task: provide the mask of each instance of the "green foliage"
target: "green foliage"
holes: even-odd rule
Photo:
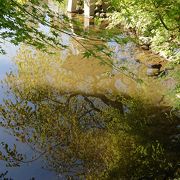
[[[2,30],[0,34],[0,38],[6,41],[9,41],[14,44],[17,45],[22,42],[25,42],[29,44],[37,46],[38,48],[45,49],[45,45],[43,41],[43,39],[46,43],[47,39],[43,32],[41,32],[37,30],[34,26],[36,26],[37,20],[38,19],[42,24],[46,24],[45,19],[43,12],[39,12],[41,11],[34,6],[40,5],[38,1],[33,1],[32,0],[33,6],[31,5],[31,1],[28,1],[29,4],[22,4],[18,2],[15,0],[11,1],[1,0],[0,3],[1,4],[0,11],[0,27]],[[52,40],[54,39],[51,37],[47,37]],[[42,3],[41,6],[45,7]]]
[[[180,11],[180,2],[177,0],[174,1],[170,0],[163,1],[153,0],[142,1],[136,0],[131,1],[127,0],[122,0],[118,1],[114,0],[111,0],[111,4],[113,8],[116,12],[113,13],[111,19],[111,23],[110,27],[114,26],[120,23],[122,25],[127,29],[133,29],[137,37],[142,37],[146,39],[150,38],[151,47],[155,52],[159,52],[163,56],[173,61],[179,61],[180,57],[179,41],[180,39],[180,15],[179,17]],[[140,41],[141,44],[146,42]]]
[[[170,75],[172,78],[173,79],[176,81],[175,87],[171,88],[168,94],[168,96],[171,100],[173,103],[173,110],[177,110],[180,109],[180,102],[179,98],[180,98],[179,96],[180,92],[180,83],[179,85],[180,79],[180,69],[178,68],[176,69],[170,73]],[[177,66],[175,63],[173,66]]]

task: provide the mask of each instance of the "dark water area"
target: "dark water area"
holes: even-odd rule
[[[84,43],[90,48],[92,44],[92,40],[85,42],[83,38],[78,37],[78,41],[63,32],[60,36],[64,45],[68,45],[67,49],[60,49],[49,46],[47,53],[26,44],[21,43],[18,47],[7,43],[3,46],[7,54],[0,56],[0,78],[1,82],[0,93],[0,179],[13,179],[17,180],[34,179],[52,180],[59,179],[174,179],[179,177],[180,149],[180,127],[178,111],[174,113],[172,102],[166,95],[168,91],[167,84],[157,78],[146,76],[147,64],[159,61],[165,63],[163,59],[153,53],[139,49],[131,40],[121,45],[111,39],[104,43],[113,53],[111,64],[101,63],[97,57],[84,58],[83,53],[83,47],[79,44]],[[87,29],[100,33],[102,28],[92,24]],[[79,30],[71,21],[70,26],[74,32]],[[50,28],[40,26],[43,31],[49,34]],[[132,74],[141,79],[141,83],[132,78]],[[125,35],[120,33],[119,38],[123,39]],[[174,86],[175,82],[170,82],[170,88]],[[86,21],[84,31],[87,30]]]

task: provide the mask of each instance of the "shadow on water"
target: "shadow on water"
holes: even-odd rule
[[[61,61],[59,52],[49,55],[40,51],[36,51],[26,46],[22,45],[16,57],[15,62],[18,69],[18,73],[9,73],[4,80],[2,85],[7,86],[6,95],[3,102],[0,107],[1,125],[10,135],[14,136],[16,140],[14,145],[3,142],[1,144],[1,159],[5,161],[7,165],[7,171],[11,171],[12,167],[20,167],[41,160],[41,165],[44,170],[56,172],[59,179],[67,179],[69,178],[78,179],[153,179],[157,178],[164,179],[179,177],[179,137],[177,137],[179,130],[177,127],[178,123],[178,119],[170,113],[171,107],[158,103],[154,100],[150,101],[148,97],[142,97],[136,93],[130,97],[125,91],[119,91],[114,84],[113,78],[103,74],[111,67],[101,66],[95,61],[81,60],[78,55],[79,64],[73,55],[73,62],[71,58]],[[30,147],[33,153],[19,152],[16,142],[20,142]],[[86,61],[85,65],[87,69],[83,69],[83,61]],[[9,177],[6,173],[1,175],[1,177]],[[117,74],[114,78],[120,78]],[[134,89],[133,83],[131,88]]]

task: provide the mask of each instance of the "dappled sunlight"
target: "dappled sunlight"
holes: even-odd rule
[[[41,179],[45,180],[63,179],[111,180],[125,179],[178,179],[180,175],[180,125],[179,120],[180,116],[179,105],[179,73],[177,39],[179,25],[177,20],[178,16],[171,18],[173,9],[177,15],[179,11],[174,5],[169,6],[172,0],[147,2],[133,1],[99,1],[95,3],[94,16],[89,19],[83,15],[87,13],[80,15],[75,14],[83,12],[83,1],[77,1],[77,7],[71,7],[77,13],[65,13],[65,1],[59,0],[13,0],[9,1],[1,0],[0,15],[0,22],[2,29],[0,33],[0,53],[4,54],[1,58],[0,67],[1,74],[0,91],[0,179]],[[167,59],[175,58],[174,64],[168,62],[161,56],[163,52]],[[156,12],[157,8],[163,11]],[[171,30],[170,26],[176,29]]]

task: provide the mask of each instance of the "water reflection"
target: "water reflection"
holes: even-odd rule
[[[178,177],[179,169],[178,165],[180,161],[179,157],[179,140],[170,138],[179,133],[177,127],[178,123],[178,119],[171,114],[171,108],[168,103],[162,99],[164,91],[164,87],[156,80],[144,76],[145,67],[135,61],[136,56],[141,56],[141,54],[135,53],[136,48],[133,43],[129,42],[125,45],[120,45],[109,38],[108,42],[93,41],[93,37],[102,33],[102,37],[106,35],[99,29],[93,33],[92,39],[85,41],[84,37],[87,32],[91,33],[91,29],[86,27],[84,32],[81,30],[85,27],[74,25],[73,19],[69,19],[66,30],[77,36],[77,39],[72,38],[66,33],[58,32],[38,24],[39,23],[32,24],[32,28],[36,26],[46,33],[54,32],[58,37],[58,42],[69,47],[62,50],[59,48],[53,48],[46,45],[49,53],[40,51],[32,47],[21,44],[14,61],[17,68],[17,72],[14,70],[6,75],[2,83],[5,96],[0,106],[1,137],[0,172],[4,172],[0,177],[10,177],[18,179],[26,179],[28,174],[28,178],[51,179],[149,179],[165,179]],[[117,67],[125,66],[131,68],[131,71],[142,78],[146,83],[139,84],[121,71],[117,71]],[[101,48],[97,53],[102,54],[100,58],[93,56],[89,58],[84,58],[84,49],[83,44],[88,48],[95,45],[96,49]],[[48,22],[57,28],[64,28],[61,20],[56,17],[50,18],[46,16],[46,12],[41,12]],[[108,58],[100,51],[104,51],[107,47],[112,49],[113,55]],[[145,54],[145,59],[154,58],[154,56]],[[90,25],[85,20],[85,26]],[[125,38],[120,35],[121,39]]]
[[[21,143],[28,145],[32,152],[19,151],[18,147],[7,142],[1,144],[2,152],[1,159],[6,161],[7,165],[18,168],[26,164],[37,162],[41,160],[40,166],[45,170],[55,172],[58,174],[59,179],[69,179],[67,178],[82,179],[146,179],[178,177],[179,149],[178,142],[172,142],[170,136],[175,133],[178,133],[175,128],[178,122],[176,118],[170,116],[170,106],[154,105],[153,100],[149,102],[138,96],[131,97],[127,94],[127,90],[123,91],[119,90],[121,87],[130,88],[134,91],[137,86],[130,81],[128,86],[123,85],[121,80],[123,77],[117,74],[115,77],[110,77],[105,73],[112,68],[108,66],[100,66],[98,61],[94,59],[82,59],[80,53],[73,53],[70,48],[68,51],[72,54],[63,58],[59,51],[54,51],[54,54],[44,53],[27,46],[22,45],[15,59],[16,64],[18,69],[18,73],[9,73],[4,80],[3,85],[7,87],[7,95],[0,107],[1,125],[5,129]],[[121,86],[117,91],[117,86]],[[7,168],[10,172],[12,168]],[[126,77],[126,84],[128,80]]]

